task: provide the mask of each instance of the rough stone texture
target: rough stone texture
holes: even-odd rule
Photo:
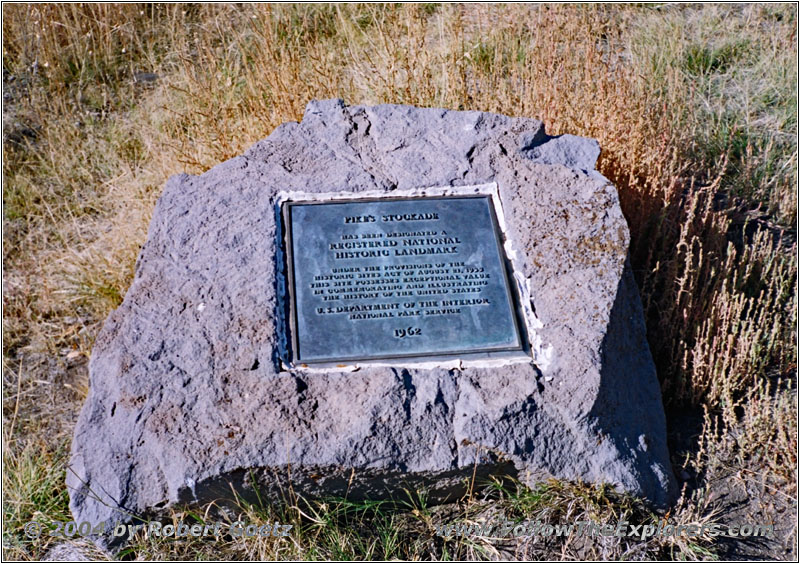
[[[476,463],[480,473],[506,472],[530,483],[546,477],[608,482],[660,505],[668,504],[676,491],[667,449],[660,392],[646,340],[639,296],[627,260],[629,235],[615,188],[593,168],[600,149],[595,141],[571,136],[548,137],[539,121],[492,114],[399,106],[347,107],[339,99],[310,103],[301,123],[286,123],[244,153],[198,176],[180,175],[170,179],[157,205],[133,283],[122,305],[110,315],[94,346],[90,367],[90,392],[75,432],[68,483],[75,520],[115,522],[157,512],[172,504],[231,497],[231,486],[248,495],[256,479],[261,492],[279,492],[289,479],[300,493],[390,497],[405,485],[429,488],[434,499],[459,496]],[[364,367],[357,371],[304,374],[279,371],[276,272],[277,192],[393,191],[428,186],[471,185],[497,182],[510,238],[518,250],[516,271],[529,281],[533,308],[541,326],[535,332],[541,348],[551,347],[550,363],[461,370]]]

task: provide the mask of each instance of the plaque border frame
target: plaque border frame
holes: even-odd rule
[[[426,195],[393,196],[385,197],[377,196],[321,200],[299,199],[280,202],[280,213],[285,233],[281,238],[284,245],[285,265],[285,280],[290,312],[288,318],[289,341],[292,348],[288,351],[289,361],[292,365],[303,366],[347,362],[357,363],[417,358],[426,359],[448,359],[460,357],[509,352],[521,352],[528,356],[528,350],[520,323],[519,296],[509,281],[513,267],[504,250],[493,195],[484,193],[470,194]],[[308,360],[300,359],[294,269],[294,259],[291,216],[291,207],[303,205],[327,205],[349,203],[361,203],[381,201],[468,199],[488,199],[490,220],[493,228],[495,243],[503,272],[503,281],[506,294],[509,298],[513,326],[519,345],[515,347],[499,346],[468,350],[440,351],[423,353],[347,357],[336,357]]]

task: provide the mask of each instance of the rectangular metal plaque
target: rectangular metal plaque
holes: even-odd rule
[[[295,362],[304,363],[436,356],[522,349],[522,343],[504,261],[494,211],[489,196],[434,197],[285,203],[283,212],[287,232],[289,283],[292,313],[292,338]]]

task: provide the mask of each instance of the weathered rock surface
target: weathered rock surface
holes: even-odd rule
[[[608,482],[660,505],[670,503],[675,486],[666,444],[665,421],[655,370],[646,341],[639,296],[627,259],[629,236],[614,187],[593,169],[600,149],[595,141],[571,136],[548,137],[539,121],[492,114],[396,106],[348,107],[336,99],[310,103],[302,122],[285,124],[244,153],[200,175],[171,177],[157,205],[133,283],[122,305],[110,315],[94,346],[90,367],[90,392],[75,432],[68,483],[75,520],[116,522],[159,511],[172,504],[230,497],[232,486],[248,496],[255,478],[261,494],[279,491],[289,479],[299,493],[390,497],[406,485],[428,488],[435,499],[459,496],[477,461],[480,473],[508,472],[529,483],[547,477]],[[397,191],[428,186],[473,185],[497,182],[508,235],[517,247],[516,273],[528,281],[537,322],[534,347],[547,362],[480,368],[362,367],[359,371],[310,373],[280,371],[276,260],[277,192]]]

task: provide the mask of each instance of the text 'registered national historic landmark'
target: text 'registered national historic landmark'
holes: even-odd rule
[[[666,443],[665,419],[637,290],[627,257],[629,236],[615,187],[594,169],[600,148],[594,140],[568,135],[549,137],[540,121],[494,114],[391,105],[347,107],[341,100],[311,101],[301,122],[284,124],[244,153],[198,176],[180,175],[169,180],[157,204],[130,289],[120,307],[110,314],[91,351],[89,393],[76,428],[67,480],[75,521],[118,523],[168,510],[171,506],[267,495],[278,502],[289,484],[300,495],[387,499],[408,488],[426,491],[432,502],[458,498],[472,478],[509,474],[531,484],[548,477],[606,483],[664,506],[674,499],[675,484]]]

